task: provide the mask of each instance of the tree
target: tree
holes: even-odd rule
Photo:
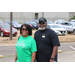
[[[73,16],[73,17],[68,20],[70,21],[72,20],[75,19],[75,16]]]
[[[70,20],[75,19],[75,16],[71,18],[72,19]]]

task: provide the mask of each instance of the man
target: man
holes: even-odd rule
[[[48,29],[47,26],[47,20],[46,19],[42,17],[42,18],[39,19],[39,27],[38,31],[35,32],[34,37],[35,40],[37,45],[37,54],[36,58],[37,62],[54,62],[54,59],[57,53],[58,47],[59,46],[60,46],[59,40],[57,35],[52,29]],[[56,57],[55,61],[58,61],[56,59],[58,58]]]

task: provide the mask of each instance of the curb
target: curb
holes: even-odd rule
[[[2,44],[4,45],[0,45],[1,46],[16,46],[16,44]]]
[[[0,55],[0,59],[1,58],[4,56]]]
[[[62,50],[58,50],[58,53],[62,53]]]

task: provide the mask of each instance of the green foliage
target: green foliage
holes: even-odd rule
[[[70,21],[72,20],[75,19],[75,16],[73,16],[73,17],[68,20]]]
[[[70,20],[75,19],[75,16],[71,18],[72,19]]]

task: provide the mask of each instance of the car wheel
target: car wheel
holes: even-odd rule
[[[73,34],[75,35],[75,30],[73,30]]]
[[[68,32],[68,34],[71,34],[71,32]]]
[[[2,33],[1,31],[1,37],[5,36],[4,35],[3,31]]]
[[[13,35],[13,37],[16,37],[16,35]]]

